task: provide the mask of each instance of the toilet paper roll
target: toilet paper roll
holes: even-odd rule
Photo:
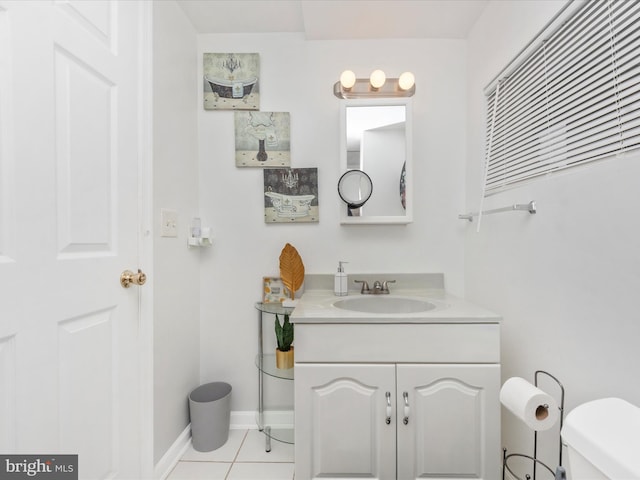
[[[559,410],[556,401],[549,395],[524,379],[519,377],[512,377],[505,382],[500,392],[500,400],[503,405],[530,428],[537,431],[549,430],[559,420]]]

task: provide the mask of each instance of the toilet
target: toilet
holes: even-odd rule
[[[618,398],[606,398],[585,403],[572,410],[567,416],[561,432],[563,442],[568,446],[568,472],[570,480],[640,480],[640,408]]]

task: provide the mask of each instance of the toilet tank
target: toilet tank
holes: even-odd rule
[[[577,480],[594,479],[628,480],[640,479],[640,408],[618,398],[606,398],[585,403],[577,407],[568,414],[561,432],[563,441],[568,445],[569,470],[570,478]]]

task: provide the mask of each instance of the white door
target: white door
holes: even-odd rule
[[[148,441],[141,430],[140,357],[139,305],[145,286],[123,289],[118,280],[124,269],[138,270],[139,177],[138,172],[141,145],[139,124],[140,26],[142,19],[139,2],[53,0],[39,1],[0,1],[0,452],[27,454],[79,454],[79,478],[141,478],[140,444]]]
[[[406,480],[422,478],[443,479],[461,479],[465,478],[486,479],[498,478],[500,453],[499,436],[499,424],[500,405],[498,396],[500,387],[500,365],[462,365],[398,365],[397,373],[398,409],[398,479]]]
[[[303,479],[330,478],[336,479],[361,478],[391,480],[396,478],[396,457],[395,442],[396,428],[394,399],[395,395],[395,365],[311,364],[296,364],[295,396],[296,414],[295,448],[296,464],[295,477]]]

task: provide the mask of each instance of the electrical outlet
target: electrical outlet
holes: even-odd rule
[[[160,237],[177,237],[178,233],[177,227],[178,219],[178,215],[177,211],[168,209],[161,209],[161,218]]]

